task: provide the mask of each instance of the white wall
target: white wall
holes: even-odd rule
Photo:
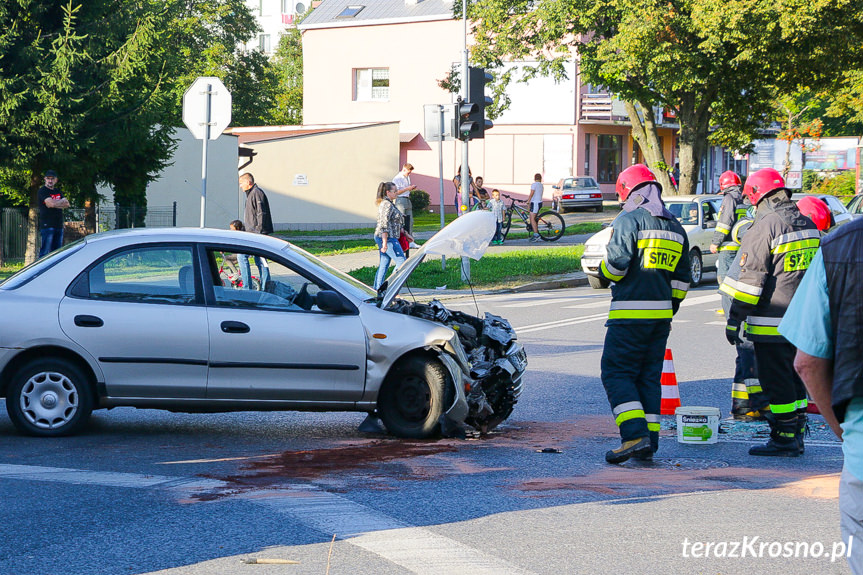
[[[177,201],[177,225],[181,227],[198,227],[200,223],[200,212],[202,189],[201,171],[202,167],[202,141],[195,139],[186,128],[177,129],[175,137],[179,139],[172,164],[164,169],[156,180],[149,184],[147,191],[147,207],[171,207]],[[228,222],[241,216],[239,198],[238,175],[238,140],[236,136],[222,134],[217,140],[208,141],[208,163],[206,209],[206,227],[227,228]],[[101,191],[110,198],[114,195],[111,191]]]
[[[533,63],[515,63],[510,66],[518,69],[514,74],[514,79],[506,89],[511,101],[511,107],[493,122],[503,124],[542,124],[571,125],[575,124],[576,102],[576,66],[574,62],[567,62],[566,67],[568,78],[557,84],[552,77],[537,77],[526,83],[517,81],[521,76],[523,67]]]

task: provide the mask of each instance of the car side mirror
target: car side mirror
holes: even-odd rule
[[[712,220],[711,220],[704,222],[703,227],[704,229],[715,228],[716,226],[716,221]]]
[[[327,313],[338,314],[353,314],[357,313],[356,307],[342,295],[332,290],[322,290],[317,293],[315,297],[315,303],[320,310]]]
[[[609,222],[604,222],[601,224],[601,228],[604,229],[611,226],[611,223]]]

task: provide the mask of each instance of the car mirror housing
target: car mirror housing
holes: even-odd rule
[[[315,303],[320,310],[327,313],[340,314],[353,314],[357,313],[356,307],[342,295],[332,290],[322,290],[315,295]]]

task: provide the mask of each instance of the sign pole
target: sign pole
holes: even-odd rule
[[[439,105],[439,120],[440,124],[439,139],[439,182],[440,204],[440,225],[442,230],[445,226],[445,205],[444,194],[443,171],[443,157],[442,146],[444,138],[444,132],[445,128],[444,121],[444,105]],[[442,271],[446,271],[446,255],[441,256]]]
[[[204,128],[204,136],[202,140],[202,189],[201,204],[200,227],[204,229],[206,216],[206,196],[207,174],[207,153],[208,141],[210,138],[212,85],[207,83],[205,92],[205,104],[206,110]]]
[[[470,207],[470,178],[468,144],[468,139],[466,136],[462,144],[462,162],[460,178],[461,190],[458,217],[464,214]],[[467,38],[467,0],[462,0],[462,10],[464,34],[464,46],[462,63],[461,88],[462,101],[467,101],[470,93],[468,84],[469,80],[469,72],[468,68],[469,64]],[[461,279],[466,282],[470,282],[470,259],[462,255],[461,262]]]

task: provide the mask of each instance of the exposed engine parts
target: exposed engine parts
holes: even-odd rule
[[[455,331],[468,358],[469,372],[464,375],[469,412],[464,422],[483,433],[492,429],[510,416],[522,390],[522,375],[527,365],[527,357],[522,347],[516,343],[515,331],[506,319],[486,312],[483,319],[458,311],[448,310],[438,299],[427,303],[414,303],[395,299],[389,309],[395,312],[418,317],[446,325]]]

